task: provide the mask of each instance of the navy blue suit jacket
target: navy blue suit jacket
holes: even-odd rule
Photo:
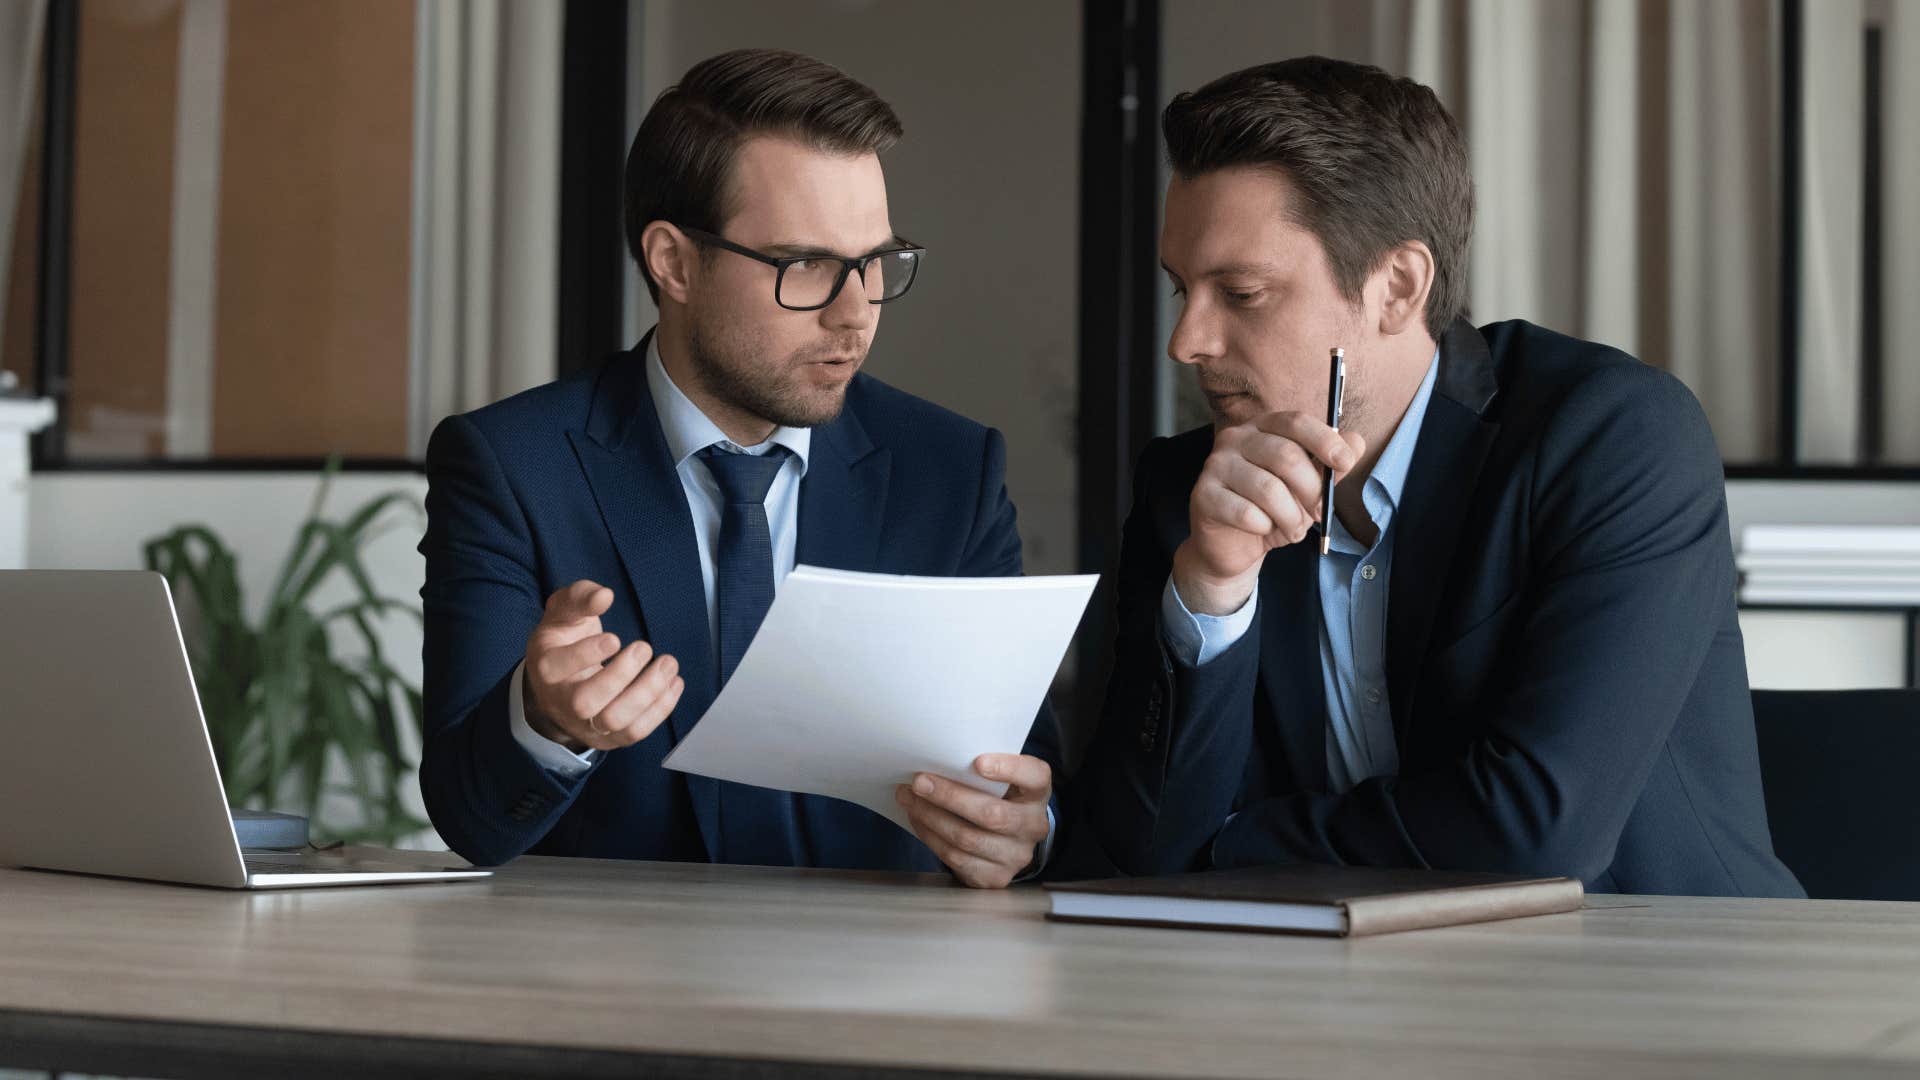
[[[1328,789],[1316,545],[1304,542],[1270,553],[1261,569],[1255,625],[1227,651],[1197,670],[1170,658],[1157,616],[1174,549],[1189,535],[1188,497],[1213,443],[1210,428],[1155,442],[1142,454],[1123,542],[1117,665],[1102,718],[1081,773],[1081,845],[1058,868],[1066,874],[1153,873],[1303,861],[1577,876],[1595,891],[1719,895],[1803,896],[1799,885],[1773,852],[1763,804],[1719,454],[1701,408],[1681,382],[1622,353],[1513,321],[1476,329],[1462,320],[1443,335],[1437,380],[1393,527],[1397,532],[1389,585],[1386,672],[1401,770],[1334,795]]]
[[[428,448],[428,529],[419,549],[426,556],[422,792],[433,824],[452,849],[477,864],[498,864],[523,853],[712,862],[721,850],[722,782],[665,770],[660,761],[706,711],[718,689],[692,518],[644,376],[643,346],[583,373],[439,423]],[[852,380],[841,416],[814,430],[809,464],[799,491],[797,562],[840,569],[943,576],[1020,575],[1021,545],[1004,483],[1004,441],[997,432],[861,375]],[[601,623],[624,642],[643,639],[679,660],[686,689],[668,721],[641,743],[604,755],[582,778],[566,779],[539,766],[511,736],[507,698],[512,674],[550,594],[581,578],[612,587],[616,597]],[[932,871],[942,865],[918,839],[865,808],[829,798],[802,796],[795,826],[730,814],[725,830],[782,828],[790,865]],[[1058,766],[1053,720],[1044,706],[1025,750]]]

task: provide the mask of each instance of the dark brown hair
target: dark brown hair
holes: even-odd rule
[[[796,139],[823,151],[850,155],[888,150],[902,135],[902,127],[891,107],[872,90],[831,65],[805,55],[774,49],[741,49],[717,55],[694,66],[654,102],[632,142],[625,167],[625,228],[628,247],[657,303],[659,290],[646,267],[641,244],[642,231],[654,220],[718,233],[737,208],[730,202],[729,183],[735,153],[748,136],[774,134]]]
[[[1391,248],[1410,240],[1423,241],[1433,254],[1436,269],[1423,316],[1436,341],[1456,317],[1466,315],[1467,262],[1473,215],[1472,179],[1464,143],[1457,124],[1428,87],[1368,65],[1310,56],[1243,69],[1175,97],[1161,116],[1171,169],[1188,178],[1239,165],[1281,171],[1294,192],[1289,216],[1321,241],[1341,295],[1357,303],[1365,280]]]

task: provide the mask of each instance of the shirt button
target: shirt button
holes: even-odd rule
[[[1375,565],[1371,564],[1366,564],[1361,569],[1361,576],[1366,580],[1370,581],[1375,579],[1377,575],[1377,571]]]
[[[1365,696],[1367,701],[1371,704],[1378,704],[1382,696],[1380,690],[1376,687],[1369,687],[1366,691]]]

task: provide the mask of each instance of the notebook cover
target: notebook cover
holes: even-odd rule
[[[1585,894],[1579,880],[1455,871],[1297,864],[1284,866],[1208,871],[1179,875],[1044,884],[1047,891],[1160,898],[1321,905],[1346,909],[1350,937],[1578,910]],[[1050,915],[1063,921],[1106,921],[1145,925],[1177,925],[1207,928],[1274,929],[1219,923],[1096,919]]]

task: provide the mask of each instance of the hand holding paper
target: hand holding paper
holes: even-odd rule
[[[706,714],[665,760],[666,767],[724,780],[847,799],[917,832],[895,791],[923,773],[1002,801],[1009,782],[985,779],[973,766],[982,755],[1017,757],[1098,577],[925,578],[848,572],[800,566],[787,577],[740,665]],[[1029,814],[1009,826],[1031,826]]]
[[[1004,888],[1031,866],[1051,827],[1047,808],[1052,792],[1051,767],[1042,759],[1026,755],[987,754],[975,760],[974,770],[985,778],[1009,784],[1004,795],[997,798],[964,785],[924,773],[897,789],[898,800],[912,823],[912,830],[964,883],[977,888]]]

